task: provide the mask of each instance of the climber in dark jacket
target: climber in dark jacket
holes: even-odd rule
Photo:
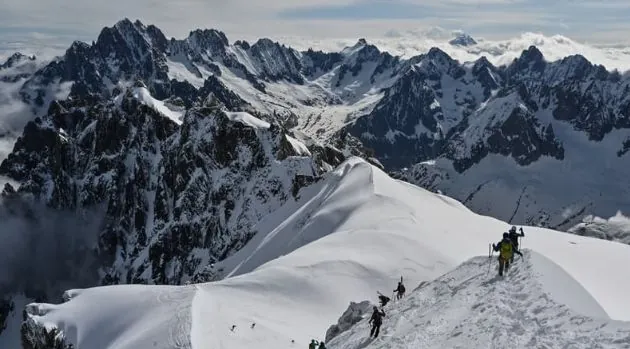
[[[520,237],[525,237],[522,227],[520,229],[520,233],[521,234],[517,233],[517,230],[515,226],[512,226],[509,232],[509,237],[512,242],[515,249],[517,252],[519,249],[519,243],[518,238]],[[513,263],[514,259],[514,253],[511,258],[510,262]]]
[[[404,286],[402,281],[402,277],[401,276],[401,281],[399,281],[397,287],[397,288],[393,291],[397,293],[397,299],[401,299],[404,296],[405,292],[405,286]]]
[[[382,319],[385,315],[385,312],[383,310],[379,310],[375,305],[373,308],[373,313],[369,322],[372,326],[370,334],[370,337],[374,336],[374,338],[377,338],[380,330],[380,326],[382,325]]]

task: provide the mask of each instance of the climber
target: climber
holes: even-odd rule
[[[326,349],[326,347],[323,341],[319,343],[319,345],[318,349]]]
[[[377,292],[378,296],[382,309],[390,300],[390,298],[382,294],[378,291]]]
[[[374,336],[374,338],[377,338],[380,330],[380,327],[382,323],[382,317],[386,316],[383,310],[379,310],[375,305],[373,308],[373,313],[369,322],[372,326],[370,334],[370,337]]]
[[[398,283],[398,285],[394,292],[397,292],[397,299],[400,299],[404,296],[405,292],[405,288],[403,284],[403,279],[401,275],[401,279]]]
[[[520,237],[525,237],[522,227],[520,229],[520,233],[521,234],[517,233],[517,230],[515,226],[512,226],[510,230],[509,231],[509,237],[513,244],[516,251],[519,251],[519,243],[518,238]],[[510,263],[514,263],[514,253],[511,258]]]
[[[515,249],[513,244],[509,237],[509,233],[503,233],[503,239],[497,244],[492,245],[494,251],[500,251],[500,254],[498,258],[499,262],[499,276],[503,276],[503,270],[507,271],[509,269],[510,261],[512,258],[514,253],[518,254],[522,257],[522,253]]]
[[[311,343],[309,345],[309,349],[317,349],[317,344],[318,344],[316,340],[314,339],[312,339]]]

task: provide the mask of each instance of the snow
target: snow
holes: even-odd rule
[[[294,150],[299,154],[297,155],[306,156],[311,156],[311,152],[310,152],[305,144],[298,140],[290,136],[286,135],[286,138],[292,146]]]
[[[270,124],[267,122],[259,119],[246,112],[227,112],[226,114],[230,120],[239,122],[245,125],[255,128],[269,128]]]
[[[630,187],[624,184],[630,175],[630,157],[617,157],[616,152],[623,140],[630,136],[630,130],[614,130],[599,142],[590,141],[585,133],[575,132],[572,125],[553,119],[549,110],[539,110],[536,115],[542,126],[552,124],[555,135],[563,144],[565,151],[563,161],[544,156],[528,166],[519,166],[512,157],[491,154],[461,174],[455,171],[451,162],[442,158],[438,159],[431,165],[417,165],[412,172],[423,173],[427,171],[441,174],[435,177],[421,177],[422,185],[434,189],[438,188],[448,195],[462,201],[475,212],[492,216],[508,222],[544,225],[563,230],[573,227],[585,216],[612,217],[619,211],[626,215],[630,213],[630,203],[623,199],[630,194]],[[475,141],[485,140],[489,135],[487,129],[509,114],[507,107],[519,99],[513,94],[500,98],[491,99],[484,109],[475,114],[458,145],[457,152],[469,152]],[[595,234],[602,237],[615,235],[620,241],[625,241],[623,232],[612,234],[612,230],[608,229],[609,234]],[[602,176],[607,177],[606,181],[601,180]]]
[[[44,325],[53,326],[65,313],[79,315],[72,318],[64,318],[65,335],[75,343],[78,348],[88,347],[131,348],[145,347],[155,341],[159,343],[158,348],[186,347],[190,345],[188,335],[190,320],[190,301],[194,294],[194,287],[143,286],[129,285],[125,287],[105,287],[82,290],[72,290],[70,293],[72,297],[70,301],[57,306],[41,306],[35,311],[39,314],[36,319],[41,318]],[[87,308],[91,308],[90,313],[82,313]],[[132,310],[143,309],[142,312]]]
[[[186,57],[175,56],[171,56],[166,60],[166,64],[168,68],[168,75],[170,79],[174,79],[178,81],[187,81],[197,88],[203,87],[204,83],[204,78],[194,73],[198,71],[197,67],[192,63],[190,63]]]
[[[184,113],[183,111],[175,111],[167,107],[163,101],[160,101],[152,97],[149,91],[144,87],[137,87],[132,90],[133,97],[148,106],[180,125],[182,124],[182,120]]]
[[[584,316],[562,302],[576,304],[597,314],[599,306],[580,285],[564,284],[566,275],[561,269],[557,269],[538,252],[524,251],[524,259],[519,259],[504,278],[494,276],[493,260],[486,257],[477,257],[467,261],[456,269],[435,281],[425,285],[404,298],[385,307],[386,316],[378,339],[372,340],[368,337],[370,329],[366,319],[328,343],[328,347],[339,349],[370,348],[424,348],[428,349],[449,348],[619,348],[630,346],[630,323],[613,321],[597,316]],[[542,279],[536,270],[540,268],[550,272],[555,277]],[[549,296],[548,287],[563,289],[560,297]]]
[[[533,252],[530,256],[533,268],[533,271],[537,273],[543,289],[556,303],[564,304],[576,312],[590,317],[599,318],[608,318],[606,313],[599,303],[587,292],[583,288],[578,282],[566,273],[555,263],[542,255]],[[567,295],[566,289],[573,290],[570,295]]]
[[[298,202],[291,202],[263,218],[255,228],[259,232],[246,246],[224,261],[214,265],[230,276],[220,281],[184,287],[126,286],[100,287],[84,290],[68,302],[58,305],[33,305],[29,311],[31,317],[40,323],[61,328],[77,348],[173,348],[177,342],[184,348],[287,348],[304,345],[312,338],[323,339],[326,329],[336,321],[351,301],[374,299],[376,290],[388,294],[402,274],[409,293],[422,281],[431,281],[453,270],[434,285],[434,293],[421,291],[410,295],[402,315],[391,315],[384,328],[397,333],[394,347],[423,347],[412,344],[430,343],[435,347],[457,347],[458,341],[476,342],[475,348],[492,347],[487,331],[476,337],[445,338],[444,332],[454,324],[465,323],[480,331],[492,325],[499,341],[507,341],[513,324],[517,324],[518,347],[527,347],[523,341],[547,322],[557,325],[544,338],[546,345],[555,347],[581,338],[579,334],[595,335],[603,343],[610,343],[617,334],[616,326],[630,331],[630,325],[612,320],[630,321],[630,302],[626,299],[630,286],[630,274],[620,272],[609,278],[610,269],[630,263],[630,247],[623,244],[532,227],[524,227],[523,247],[531,251],[509,276],[515,283],[493,283],[493,275],[488,275],[488,243],[497,241],[510,225],[499,220],[475,214],[457,201],[393,179],[377,168],[358,158],[351,158],[317,183],[300,191]],[[357,348],[349,344],[366,337],[365,322],[340,336],[337,348]],[[576,314],[607,328],[581,327],[573,322]],[[469,309],[481,304],[488,310],[484,313]],[[565,339],[552,333],[566,334]],[[489,316],[497,321],[482,320]]]

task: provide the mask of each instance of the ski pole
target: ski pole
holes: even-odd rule
[[[487,273],[488,275],[491,269],[491,262],[492,262],[491,258],[493,250],[492,251],[491,244],[489,244],[489,261],[488,266],[489,264]]]

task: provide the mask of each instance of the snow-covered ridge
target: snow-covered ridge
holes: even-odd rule
[[[170,119],[176,123],[176,124],[181,125],[183,117],[185,113],[185,108],[180,107],[175,110],[173,110],[177,108],[167,106],[164,101],[160,101],[154,98],[147,89],[146,87],[135,87],[129,91],[130,95],[141,103],[148,106],[158,112],[162,115]],[[114,103],[120,105],[121,101],[124,97],[122,93],[114,99]]]
[[[378,339],[368,338],[370,327],[367,322],[371,312],[359,323],[330,342],[327,346],[336,349],[373,348],[489,348],[493,347],[526,348],[624,348],[630,346],[630,321],[611,321],[598,303],[581,286],[553,262],[536,252],[525,250],[523,259],[519,257],[505,278],[495,276],[495,261],[484,257],[477,257],[465,262],[452,271],[432,282],[426,283],[409,293],[403,300],[390,303],[385,308],[386,316]]]
[[[473,322],[479,312],[466,310],[472,305],[463,301],[468,294],[479,300],[505,301],[514,297],[514,314],[525,313],[532,321],[556,314],[575,312],[583,317],[596,317],[597,324],[609,324],[608,329],[596,330],[601,342],[609,343],[625,333],[628,326],[608,319],[629,321],[630,305],[626,296],[630,288],[630,276],[619,272],[614,280],[605,273],[613,265],[624,265],[630,261],[630,246],[527,226],[523,245],[530,251],[508,276],[520,282],[513,286],[493,279],[488,263],[497,263],[486,256],[488,243],[498,240],[509,224],[474,214],[457,201],[393,179],[380,170],[357,158],[352,158],[325,176],[324,180],[300,191],[300,199],[272,213],[258,226],[259,234],[234,256],[214,266],[231,276],[220,281],[183,287],[127,286],[102,287],[72,292],[73,298],[60,305],[34,304],[28,307],[29,331],[46,326],[60,329],[68,341],[78,347],[116,347],[122,349],[148,345],[165,349],[177,345],[183,348],[248,348],[254,343],[267,349],[308,343],[312,337],[322,339],[326,330],[352,301],[375,300],[377,290],[388,293],[402,273],[410,294],[415,285],[440,277],[471,258],[476,257],[436,284],[435,298],[421,290],[411,297],[453,315],[464,314],[459,319]],[[414,334],[397,315],[386,321],[384,332],[397,331],[405,338]],[[332,342],[342,346],[344,338],[366,338],[364,323]],[[510,330],[510,322],[495,322],[496,330],[502,333]],[[555,345],[569,343],[559,337],[545,338]],[[564,277],[563,285],[573,283],[576,287],[557,289],[559,278]],[[487,337],[480,337],[477,348],[487,347]],[[486,304],[490,314],[504,305]],[[553,320],[561,326],[570,326],[564,318]],[[441,315],[418,313],[428,320]],[[521,338],[531,338],[529,324]],[[456,290],[456,303],[447,306]],[[621,332],[614,332],[614,326],[621,326]],[[558,298],[566,298],[565,304],[558,303]]]

